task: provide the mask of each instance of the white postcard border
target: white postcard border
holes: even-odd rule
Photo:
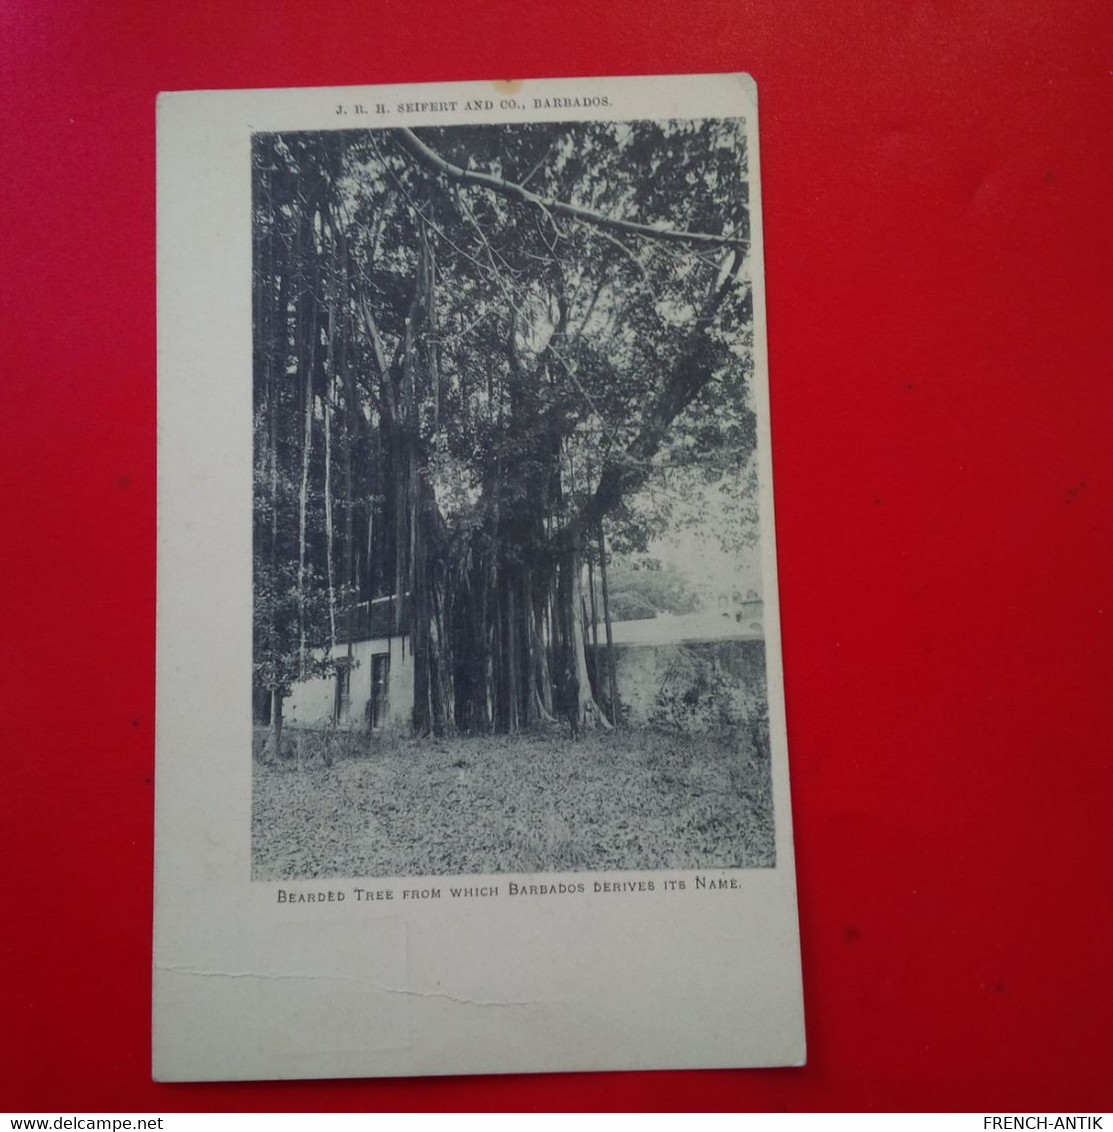
[[[158,107],[159,508],[155,974],[154,1061],[159,1080],[231,1079],[803,1064],[804,1038],[776,578],[755,87],[744,74],[162,95]],[[250,135],[259,131],[493,122],[727,116],[747,119],[763,565],[777,867],[705,872],[717,887],[695,888],[694,873],[586,873],[466,878],[467,885],[501,885],[499,897],[469,900],[403,899],[402,891],[449,887],[449,877],[275,883],[250,881],[251,733],[251,290]],[[510,883],[583,884],[586,891],[539,896],[503,894]],[[655,879],[654,891],[595,892],[592,884]],[[279,901],[279,891],[326,894],[313,904]],[[390,899],[356,899],[354,889],[395,891]],[[417,103],[455,103],[450,109],[414,109]],[[686,879],[685,889],[664,889],[665,878]],[[483,99],[490,109],[464,111],[466,102]]]

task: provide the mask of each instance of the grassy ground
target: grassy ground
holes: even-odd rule
[[[754,752],[745,733],[727,737],[667,735],[650,731],[590,733],[577,741],[555,731],[539,734],[415,740],[302,734],[302,758],[254,764],[253,876],[260,879],[772,866],[774,862],[773,818],[768,758]]]

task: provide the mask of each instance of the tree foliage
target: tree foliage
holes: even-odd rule
[[[628,620],[654,618],[660,613],[685,614],[695,612],[700,606],[700,598],[692,588],[683,572],[674,564],[661,562],[651,556],[624,560],[615,564],[610,576],[610,601],[612,614],[616,620]]]

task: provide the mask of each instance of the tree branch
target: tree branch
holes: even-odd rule
[[[727,273],[722,285],[712,294],[693,331],[691,345],[677,361],[645,412],[638,433],[623,451],[610,455],[605,462],[595,491],[574,516],[551,536],[550,546],[557,551],[571,547],[576,539],[618,506],[625,495],[640,488],[645,482],[653,465],[653,460],[673,423],[691,404],[714,377],[716,368],[704,331],[718,310],[737,271],[737,263]],[[751,310],[752,294],[747,294],[743,301]]]
[[[650,225],[608,217],[599,212],[566,202],[542,197],[528,190],[522,185],[491,174],[465,169],[451,163],[422,142],[411,130],[402,128],[392,134],[398,144],[422,164],[454,182],[481,187],[546,212],[566,216],[605,229],[652,239],[693,244],[746,248],[749,241],[737,237],[654,227]]]

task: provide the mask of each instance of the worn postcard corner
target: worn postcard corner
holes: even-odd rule
[[[159,549],[154,1059],[158,1079],[177,1080],[802,1065],[804,1036],[776,580],[755,84],[742,74],[164,94],[158,102]]]

